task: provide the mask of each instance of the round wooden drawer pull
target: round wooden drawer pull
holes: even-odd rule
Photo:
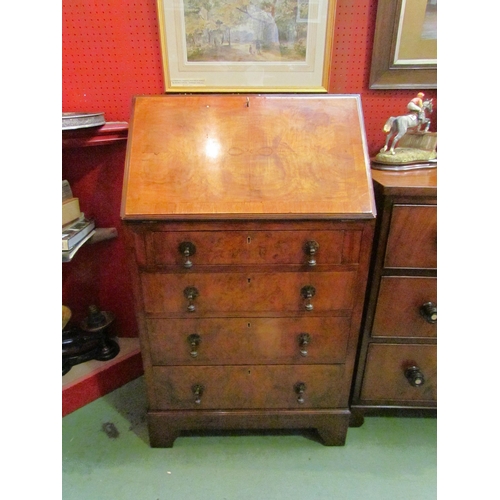
[[[420,313],[421,315],[428,323],[433,324],[437,323],[437,307],[435,303],[431,302],[425,302],[420,308]]]
[[[424,384],[425,380],[424,376],[420,369],[416,366],[411,366],[406,369],[404,373],[409,383],[414,387],[420,387]]]

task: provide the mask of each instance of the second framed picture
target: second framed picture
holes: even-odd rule
[[[377,12],[370,79],[370,89],[416,89],[437,88],[437,0],[378,0]]]
[[[333,37],[336,0],[215,0],[208,2],[197,0],[157,0],[164,79],[166,92],[328,92]]]

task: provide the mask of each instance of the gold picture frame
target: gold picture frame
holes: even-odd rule
[[[224,92],[307,93],[328,92],[332,51],[336,0],[295,0],[291,1],[229,0],[222,2],[213,2],[210,10],[198,0],[157,0],[161,49],[165,92],[188,93]]]
[[[379,0],[377,11],[369,87],[373,89],[437,89],[437,0]]]

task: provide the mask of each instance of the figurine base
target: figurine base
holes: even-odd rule
[[[393,171],[406,171],[422,169],[432,169],[437,168],[437,161],[433,162],[421,162],[412,164],[400,165],[392,165],[382,164],[378,163],[372,159],[371,168],[376,170]]]
[[[393,155],[388,151],[379,153],[371,160],[378,163],[388,165],[408,165],[412,164],[433,162],[437,161],[437,153],[434,151],[423,150],[414,148],[409,148],[397,147]]]

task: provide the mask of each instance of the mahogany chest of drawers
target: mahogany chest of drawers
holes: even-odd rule
[[[151,446],[170,447],[182,430],[316,428],[326,445],[344,445],[350,417],[349,401],[373,236],[375,209],[358,96],[205,95],[187,96],[137,96],[130,127],[121,214],[126,224],[149,406],[148,421]]]
[[[392,172],[372,170],[378,214],[374,244],[366,311],[363,321],[363,333],[352,400],[352,425],[361,425],[363,414],[411,412],[421,414],[434,414],[437,406],[436,350],[437,346],[437,169]]]

